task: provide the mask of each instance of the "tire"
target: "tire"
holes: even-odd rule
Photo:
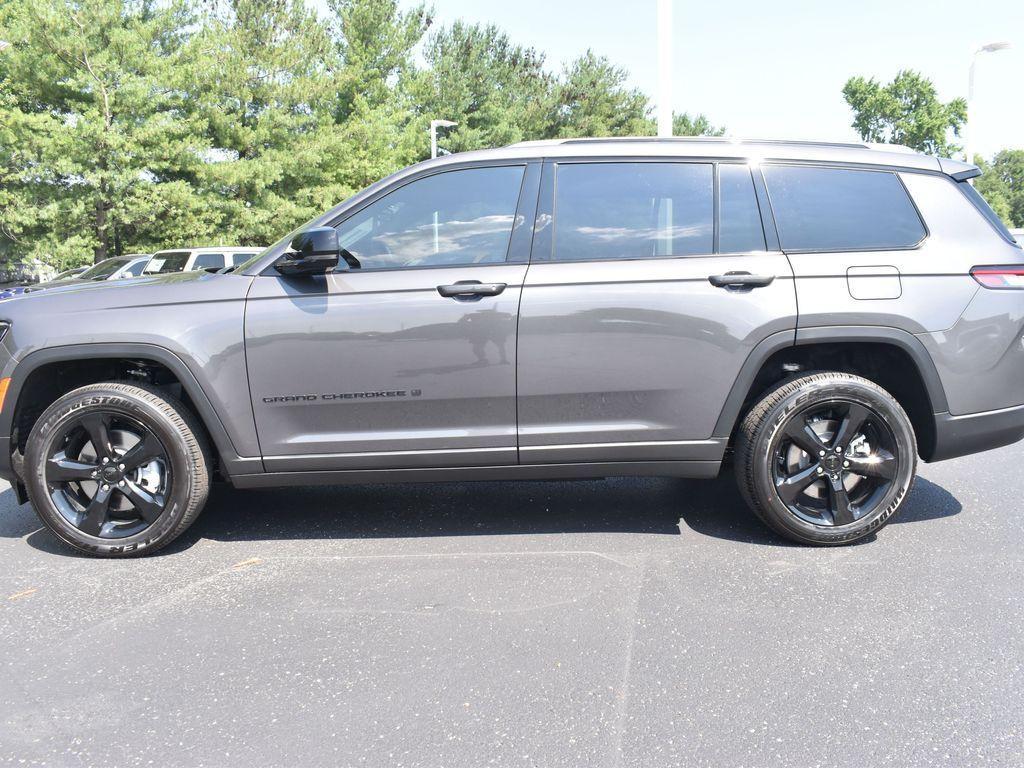
[[[740,491],[755,514],[773,530],[792,541],[815,545],[845,545],[872,535],[894,518],[905,500],[915,477],[917,456],[913,426],[900,404],[886,391],[867,379],[845,373],[823,372],[783,383],[768,393],[747,413],[739,428],[736,443],[736,475]]]
[[[40,416],[28,438],[24,465],[25,483],[30,501],[42,522],[58,539],[75,549],[96,557],[127,557],[153,553],[172,542],[194,522],[206,501],[210,485],[210,455],[203,428],[188,408],[158,388],[134,383],[109,382],[84,386],[61,397]]]

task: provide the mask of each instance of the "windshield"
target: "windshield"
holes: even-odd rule
[[[116,271],[127,263],[127,259],[114,257],[100,262],[92,267],[81,273],[78,277],[84,280],[101,280],[113,275]]]
[[[146,266],[143,274],[165,274],[183,271],[190,255],[186,250],[181,252],[168,252],[155,254]]]

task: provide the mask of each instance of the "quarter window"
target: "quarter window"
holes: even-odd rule
[[[560,164],[557,169],[555,197],[554,260],[630,259],[708,254],[712,253],[714,225],[713,168],[711,164],[633,162],[629,163],[598,163]]]
[[[719,247],[720,253],[739,253],[765,250],[766,246],[761,217],[750,169],[748,165],[722,164],[719,169],[720,228]]]
[[[783,250],[802,251],[848,251],[913,247],[926,235],[923,223],[898,177],[892,172],[797,166],[765,165],[763,169]]]
[[[505,167],[475,168],[445,172],[414,181],[388,194],[355,214],[338,227],[339,244],[346,252],[350,264],[366,269],[388,269],[433,266],[485,264],[505,261],[524,172],[522,165]]]

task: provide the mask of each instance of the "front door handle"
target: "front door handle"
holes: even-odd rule
[[[734,290],[747,290],[770,285],[775,279],[775,275],[755,275],[748,272],[737,271],[719,275],[712,275],[707,278],[712,286]]]
[[[461,281],[453,284],[437,286],[438,293],[443,297],[461,300],[476,300],[486,296],[495,296],[501,294],[508,285],[504,283],[482,283],[478,281]]]

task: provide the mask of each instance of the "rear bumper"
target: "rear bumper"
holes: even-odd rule
[[[935,414],[935,444],[930,456],[923,457],[928,461],[938,461],[980,452],[1012,444],[1024,438],[1024,405],[1009,408],[957,416],[946,413]]]

